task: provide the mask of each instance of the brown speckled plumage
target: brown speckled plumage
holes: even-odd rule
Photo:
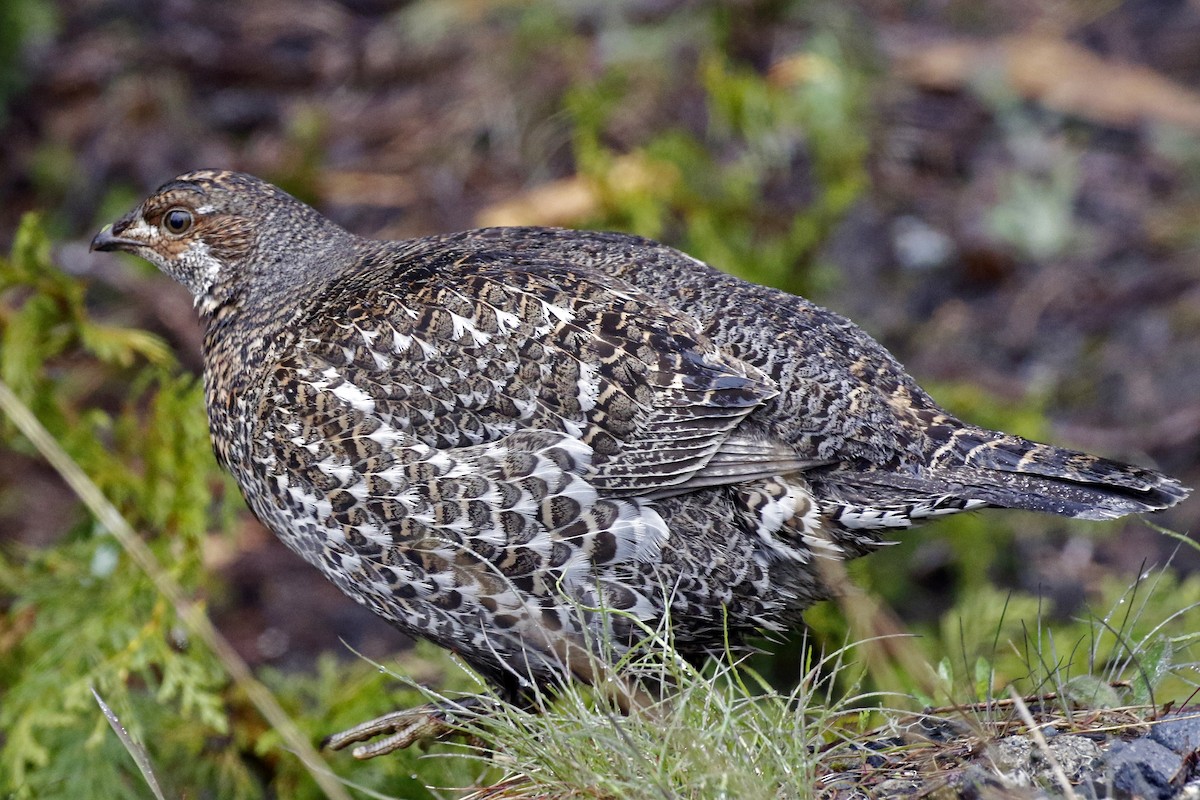
[[[1161,474],[970,426],[943,412],[884,349],[846,319],[785,293],[745,283],[660,244],[620,234],[529,228],[488,229],[400,242],[376,242],[351,235],[274,187],[249,176],[204,170],[167,184],[92,244],[141,254],[192,290],[204,321],[208,407],[215,450],[259,518],[349,595],[408,633],[433,639],[503,684],[517,675],[544,681],[562,673],[562,642],[587,643],[608,624],[617,649],[631,632],[628,617],[580,612],[600,604],[653,624],[669,602],[678,647],[695,655],[723,645],[725,625],[735,637],[795,625],[803,608],[828,594],[813,559],[854,557],[870,551],[895,531],[927,518],[983,506],[1023,508],[1097,520],[1168,507],[1187,495],[1177,482]]]

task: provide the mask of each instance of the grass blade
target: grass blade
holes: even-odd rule
[[[105,702],[94,687],[88,687],[110,725],[138,767],[157,800],[165,800],[165,796],[156,778],[148,753],[140,743],[134,740],[122,724],[116,714]]]

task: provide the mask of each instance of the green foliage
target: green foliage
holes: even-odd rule
[[[5,628],[13,631],[0,654],[3,693],[0,726],[7,734],[0,753],[0,773],[16,796],[133,796],[142,794],[128,779],[128,761],[106,727],[97,727],[97,708],[89,687],[95,686],[143,742],[184,722],[213,736],[227,733],[223,675],[211,655],[193,651],[179,633],[175,616],[113,540],[81,517],[73,530],[49,548],[8,553],[0,564],[0,597],[6,598]],[[34,412],[112,501],[143,532],[177,578],[193,589],[201,589],[201,545],[213,520],[212,489],[218,479],[207,436],[201,388],[195,378],[171,374],[173,360],[165,344],[147,332],[111,326],[92,318],[86,307],[86,286],[56,270],[37,219],[29,216],[18,230],[10,258],[0,260],[0,376]],[[26,455],[32,451],[5,421],[5,448]]]
[[[865,83],[862,71],[831,36],[817,36],[769,77],[733,58],[722,42],[721,14],[713,14],[707,31],[695,31],[695,16],[688,16],[690,42],[700,49],[695,78],[704,97],[706,118],[700,130],[680,119],[650,127],[630,114],[672,107],[670,98],[685,89],[655,64],[673,61],[675,37],[639,38],[645,47],[631,48],[593,80],[573,86],[565,99],[578,171],[599,188],[605,201],[601,215],[584,222],[584,227],[620,229],[671,242],[695,256],[749,280],[795,291],[812,288],[814,255],[866,186]],[[644,139],[631,147],[610,145],[618,129],[649,127]],[[795,196],[798,169],[806,176],[804,196]],[[683,23],[670,18],[663,26]]]
[[[969,592],[935,626],[922,629],[921,647],[932,659],[943,653],[938,668],[940,696],[924,698],[926,704],[984,702],[998,697],[1003,688],[1014,684],[1022,694],[1056,693],[1067,708],[1098,709],[1125,706],[1151,706],[1186,699],[1195,689],[1200,640],[1195,631],[1200,614],[1200,575],[1181,580],[1165,570],[1128,586],[1115,579],[1107,581],[1093,608],[1108,609],[1099,615],[1089,610],[1079,618],[1051,623],[1039,598],[1019,593],[1006,593],[984,584]]]
[[[57,422],[77,400],[83,387],[71,383],[54,384],[61,377],[48,369],[50,361],[78,356],[92,357],[96,363],[80,365],[94,368],[129,367],[139,359],[159,368],[172,364],[170,349],[159,339],[143,331],[108,327],[90,318],[85,307],[85,285],[57,270],[50,259],[50,245],[37,216],[28,214],[17,231],[9,260],[0,261],[0,291],[7,300],[0,310],[0,378],[45,421]],[[51,389],[67,389],[68,397],[57,396]]]
[[[56,26],[56,8],[47,0],[5,0],[0,6],[0,125],[6,121],[8,114],[7,104],[10,97],[25,86],[27,77],[21,66],[22,51],[35,40],[46,37]]]

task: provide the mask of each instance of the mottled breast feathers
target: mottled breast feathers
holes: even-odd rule
[[[634,574],[660,570],[672,531],[652,501],[708,485],[774,477],[806,465],[779,443],[730,434],[741,420],[777,392],[756,369],[723,355],[687,318],[665,309],[618,280],[550,263],[525,264],[517,280],[510,264],[484,254],[399,254],[387,248],[364,261],[365,267],[304,304],[259,380],[257,426],[247,444],[256,474],[243,477],[273,489],[250,499],[261,519],[276,520],[286,540],[352,595],[387,614],[421,615],[400,622],[450,646],[462,647],[462,613],[497,615],[530,637],[530,620],[553,631],[578,628],[562,595],[652,621],[658,614],[660,586]],[[492,643],[472,645],[518,651],[490,621],[479,626]],[[780,501],[766,495],[747,499],[757,509]],[[448,614],[443,624],[428,615]]]
[[[359,410],[433,448],[446,449],[494,442],[519,430],[557,431],[579,440],[592,451],[586,481],[605,493],[657,497],[705,484],[774,475],[808,466],[794,452],[771,441],[729,436],[742,419],[778,392],[759,370],[724,354],[689,320],[615,279],[553,262],[514,263],[485,252],[412,254],[386,247],[360,271],[332,284],[299,319],[293,332],[298,338],[290,366],[337,382],[325,388],[339,400],[311,406],[311,413],[334,416]]]

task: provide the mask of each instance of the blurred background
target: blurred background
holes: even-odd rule
[[[660,239],[739,276],[799,292],[852,318],[887,346],[950,410],[979,423],[1158,468],[1200,486],[1200,4],[1193,0],[909,1],[465,0],[219,1],[4,0],[0,5],[0,255],[0,372],[196,592],[246,660],[286,675],[338,674],[319,654],[383,659],[406,647],[402,637],[346,600],[256,524],[210,459],[195,374],[200,370],[200,331],[185,291],[140,262],[86,251],[92,234],[177,173],[204,166],[246,170],[282,186],[356,233],[393,239],[499,223],[622,229]],[[243,759],[248,751],[226,721],[238,704],[220,693],[220,677],[178,677],[153,658],[123,662],[142,640],[162,639],[162,659],[186,650],[153,594],[112,595],[111,581],[128,568],[39,455],[5,422],[0,452],[0,771],[31,782],[71,739],[72,713],[97,738],[84,700],[37,716],[50,688],[100,682],[136,710],[138,685],[214,736],[204,747]],[[1152,566],[1167,564],[1193,592],[1198,551],[1138,521],[1093,526],[1011,512],[934,524],[858,566],[854,575],[886,599],[908,623],[936,639],[950,610],[999,605],[1019,595],[1062,621],[1077,617]],[[1200,501],[1192,499],[1153,521],[1182,534],[1200,528]],[[276,785],[279,766],[262,754],[246,785]],[[141,619],[116,623],[119,608],[164,617],[162,636]],[[837,635],[836,609],[820,608],[811,623]],[[179,753],[203,747],[180,739]]]

